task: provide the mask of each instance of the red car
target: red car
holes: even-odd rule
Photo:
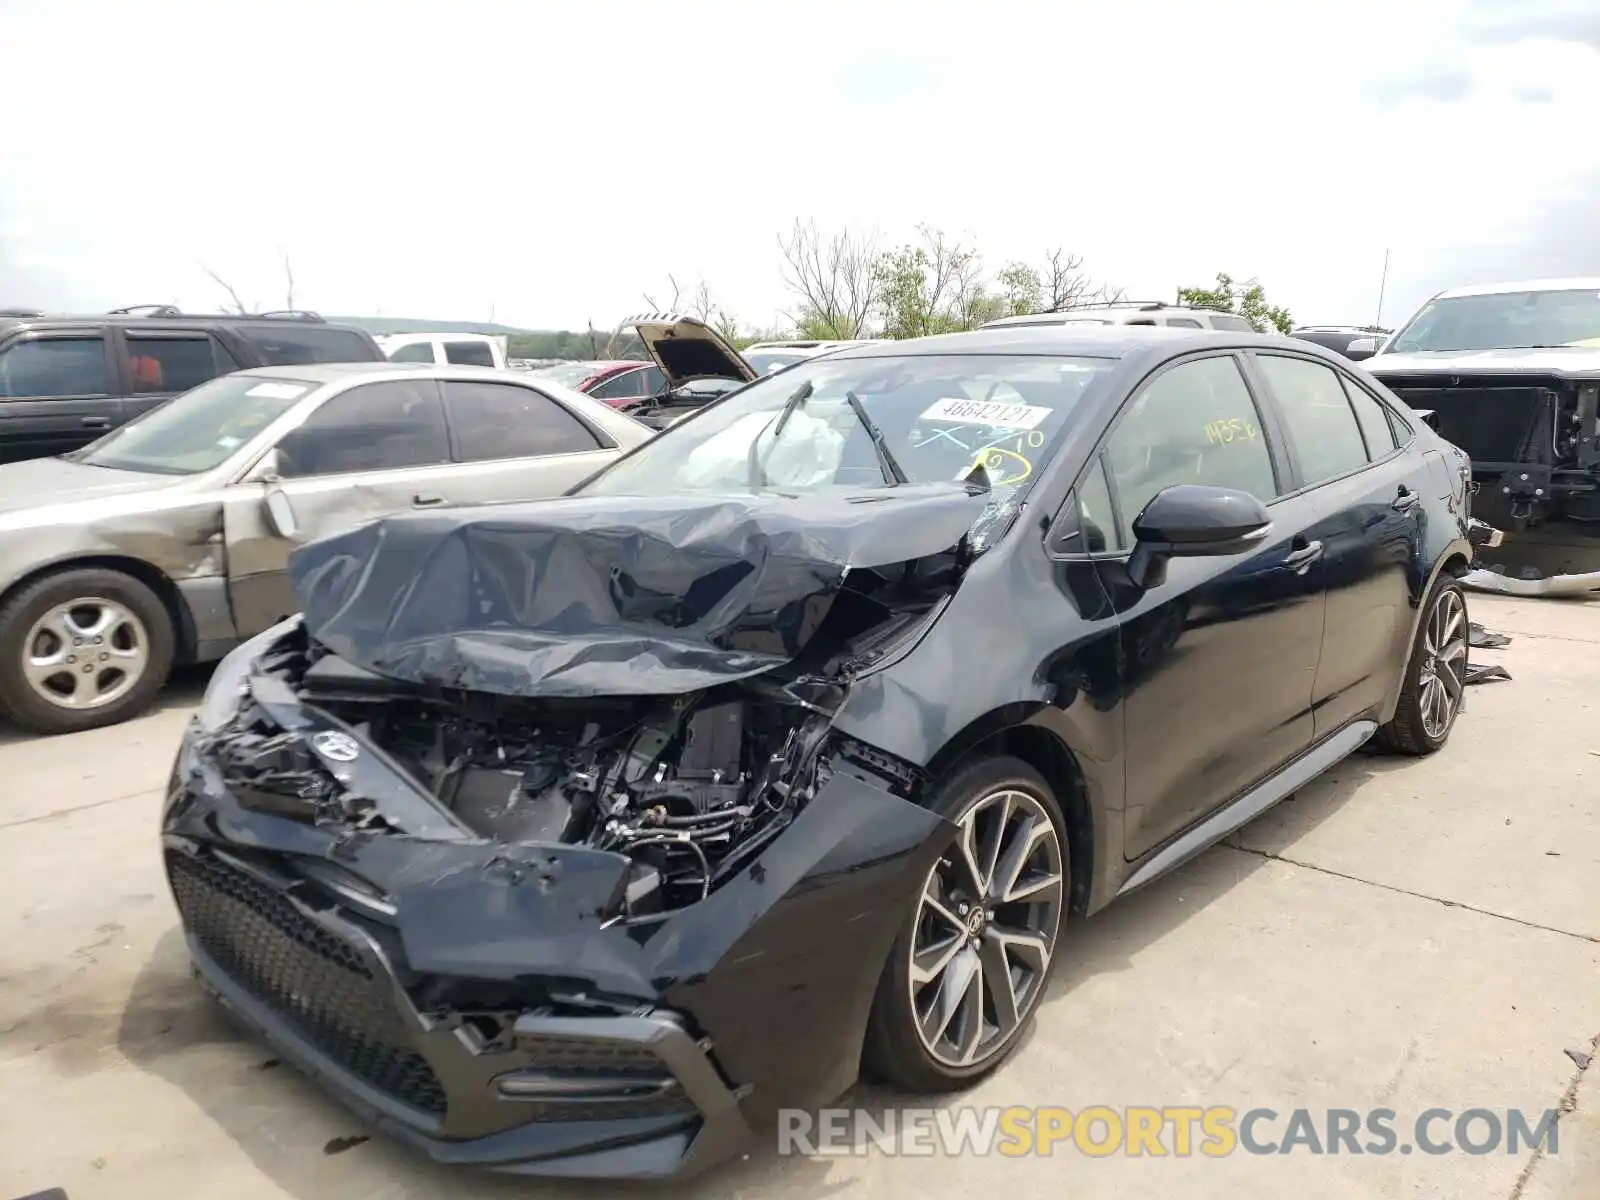
[[[613,407],[619,407],[628,401],[654,395],[665,387],[665,377],[661,369],[651,362],[635,360],[597,360],[562,363],[535,369],[532,373],[593,396]]]

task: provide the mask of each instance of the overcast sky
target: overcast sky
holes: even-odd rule
[[[200,264],[229,280],[248,303],[283,304],[282,256],[292,258],[300,306],[338,313],[502,321],[537,328],[602,326],[635,311],[674,274],[687,285],[700,278],[749,325],[768,325],[785,304],[776,238],[798,216],[904,241],[921,222],[974,241],[992,266],[1065,245],[1098,276],[1155,299],[1223,271],[1255,277],[1302,322],[1367,322],[1375,316],[1385,247],[1393,250],[1384,316],[1392,324],[1436,288],[1533,274],[1600,274],[1600,0],[1275,0],[1089,0],[812,4],[520,0],[121,3],[114,0],[0,0],[0,110],[12,117],[0,145],[0,303],[96,309],[146,301],[215,308],[224,299]]]

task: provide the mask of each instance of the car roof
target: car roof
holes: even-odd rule
[[[1600,277],[1572,277],[1568,278],[1550,278],[1469,285],[1442,291],[1434,298],[1447,299],[1471,296],[1503,294],[1507,293],[1574,290],[1600,292]]]
[[[1011,354],[1118,359],[1154,348],[1171,347],[1174,352],[1225,347],[1255,347],[1318,351],[1316,343],[1302,342],[1283,335],[1151,325],[1107,325],[1066,323],[1024,326],[990,326],[973,331],[851,347],[831,353],[829,361],[922,355],[969,354]]]
[[[247,368],[234,374],[268,378],[291,379],[304,383],[323,385],[356,381],[378,381],[405,376],[432,378],[456,377],[479,378],[527,383],[531,372],[508,368],[420,362],[385,361],[297,364],[284,364]]]
[[[189,330],[208,325],[246,325],[285,328],[309,328],[366,333],[358,326],[319,319],[313,320],[261,315],[211,314],[181,314],[177,316],[155,316],[121,313],[45,313],[38,316],[0,318],[0,335],[17,328],[80,327],[87,325],[118,325],[154,330]]]

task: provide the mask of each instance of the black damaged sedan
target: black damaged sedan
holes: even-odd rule
[[[221,665],[179,753],[162,822],[164,860],[199,980],[281,1053],[374,1123],[438,1160],[537,1175],[672,1176],[699,1170],[743,1145],[784,1107],[826,1104],[865,1072],[914,1093],[963,1087],[995,1070],[1017,1046],[1080,919],[1189,858],[1372,739],[1409,755],[1439,750],[1461,708],[1469,626],[1457,574],[1468,564],[1467,460],[1360,369],[1313,345],[1274,337],[1147,328],[1003,329],[847,350],[754,383],[685,420],[560,500],[404,514],[303,547],[291,567],[303,613],[241,647]]]

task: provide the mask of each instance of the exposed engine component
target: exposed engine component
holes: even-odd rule
[[[480,837],[503,842],[580,844],[627,855],[634,863],[622,916],[642,916],[695,902],[737,871],[786,826],[818,784],[817,752],[842,691],[830,680],[804,676],[787,684],[757,680],[684,696],[533,701],[468,693],[439,694],[398,686],[312,651],[312,670],[303,658],[290,669],[302,696],[388,756],[410,779]],[[215,738],[217,760],[236,796],[249,807],[306,822],[358,828],[375,822],[371,802],[321,761],[303,732],[277,730],[258,704],[246,702],[237,721]]]

